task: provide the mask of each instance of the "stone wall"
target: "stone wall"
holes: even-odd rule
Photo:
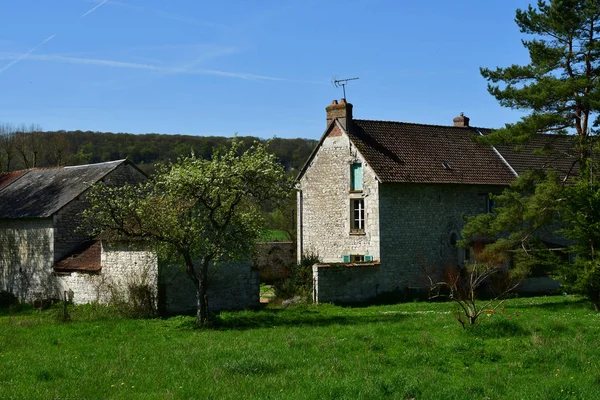
[[[245,262],[229,263],[216,268],[211,268],[209,272],[209,283],[207,292],[210,309],[214,311],[243,309],[260,306],[260,281],[258,271],[252,268],[250,260]],[[170,314],[196,312],[196,291],[192,282],[181,268],[161,263],[159,281],[159,304],[162,312]]]
[[[391,291],[417,287],[425,287],[427,283],[425,271],[432,275],[440,274],[445,268],[462,262],[464,250],[452,243],[453,233],[458,241],[465,222],[465,217],[486,213],[487,194],[501,192],[503,187],[479,185],[437,184],[385,184],[380,187],[381,236],[381,259],[383,276],[382,289]]]
[[[153,252],[137,249],[123,243],[115,243],[109,244],[103,241],[101,256],[101,272],[80,272],[62,273],[57,276],[58,285],[61,295],[66,291],[70,301],[76,304],[83,304],[93,302],[107,303],[114,299],[128,300],[129,296],[129,285],[146,285],[157,295],[158,268],[157,255]]]
[[[344,254],[372,255],[374,260],[379,260],[379,223],[378,184],[375,174],[351,142],[348,137],[338,126],[334,125],[328,136],[324,140],[320,148],[299,183],[298,208],[298,258],[307,253],[316,254],[324,263],[341,262]],[[363,198],[365,203],[365,225],[364,234],[351,234],[351,202],[352,198]],[[351,193],[351,167],[353,163],[363,163],[363,191],[358,193]]]
[[[350,302],[363,301],[383,293],[402,293],[407,290],[428,287],[427,275],[440,276],[445,268],[464,261],[464,250],[455,245],[452,239],[453,233],[456,240],[460,240],[460,233],[465,223],[465,217],[480,214],[486,212],[487,194],[501,191],[502,187],[468,185],[438,184],[384,184],[379,186],[379,225],[381,234],[380,265],[376,267],[361,264],[346,266],[314,266],[313,271],[316,300],[320,302]]]
[[[52,219],[47,219],[34,219],[6,220],[0,221],[0,290],[6,290],[17,296],[20,301],[31,302],[37,299],[57,297],[52,274],[53,261],[54,232],[52,228]]]
[[[296,242],[265,242],[263,243],[258,243],[254,246],[252,259],[254,268],[259,271],[261,282],[270,284],[286,278],[290,276],[292,267],[296,264]]]
[[[381,265],[363,264],[340,265],[314,264],[313,269],[313,280],[314,284],[313,299],[315,303],[352,303],[364,301],[377,297],[381,292]]]

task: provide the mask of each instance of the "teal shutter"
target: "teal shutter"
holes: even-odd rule
[[[373,260],[373,256],[371,255],[364,255],[364,261],[367,262],[372,262]]]
[[[342,257],[343,262],[346,263],[350,263],[351,258],[350,254],[344,254]]]
[[[354,163],[356,164],[352,164],[351,177],[351,190],[355,191],[359,191],[362,190],[362,164],[358,163]]]

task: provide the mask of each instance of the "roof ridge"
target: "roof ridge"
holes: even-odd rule
[[[477,129],[483,129],[490,130],[494,128],[474,127],[476,126],[459,127],[452,125],[427,124],[423,123],[419,123],[399,121],[384,120],[362,119],[353,119],[353,121],[377,122],[406,125],[433,127],[449,128],[465,130],[466,127],[468,130]]]
[[[127,161],[126,157],[125,159],[116,160],[108,161],[97,163],[92,163],[79,165],[67,166],[61,167],[64,168],[75,168],[82,167],[97,166],[109,164],[118,163],[122,163],[126,161]]]

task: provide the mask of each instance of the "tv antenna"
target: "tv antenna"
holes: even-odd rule
[[[343,79],[337,79],[334,77],[332,81],[333,85],[337,88],[341,86],[343,89],[343,95],[345,100],[346,98],[346,94],[345,87],[349,81],[356,80],[357,80],[360,78],[358,77]]]

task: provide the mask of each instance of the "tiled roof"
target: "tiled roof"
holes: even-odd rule
[[[5,184],[0,190],[0,219],[29,218],[45,218],[51,216],[90,187],[127,160],[120,160],[108,162],[78,166],[46,169],[33,169],[25,171],[18,179],[13,179]]]
[[[476,129],[465,127],[443,126],[355,119],[348,134],[353,143],[365,158],[382,182],[443,183],[508,185],[515,179],[515,175],[493,148],[476,144],[474,137],[480,135]]]
[[[513,145],[499,145],[495,146],[508,163],[520,174],[528,170],[537,169],[541,169],[546,170],[550,168],[557,170],[560,174],[564,176],[568,174],[577,173],[579,166],[576,162],[577,158],[577,153],[573,150],[576,144],[576,136],[555,135],[547,134],[538,134],[526,144],[517,146]]]
[[[101,241],[93,241],[86,244],[73,254],[56,263],[54,266],[54,271],[59,273],[64,272],[84,271],[91,272],[96,272],[101,270]]]

